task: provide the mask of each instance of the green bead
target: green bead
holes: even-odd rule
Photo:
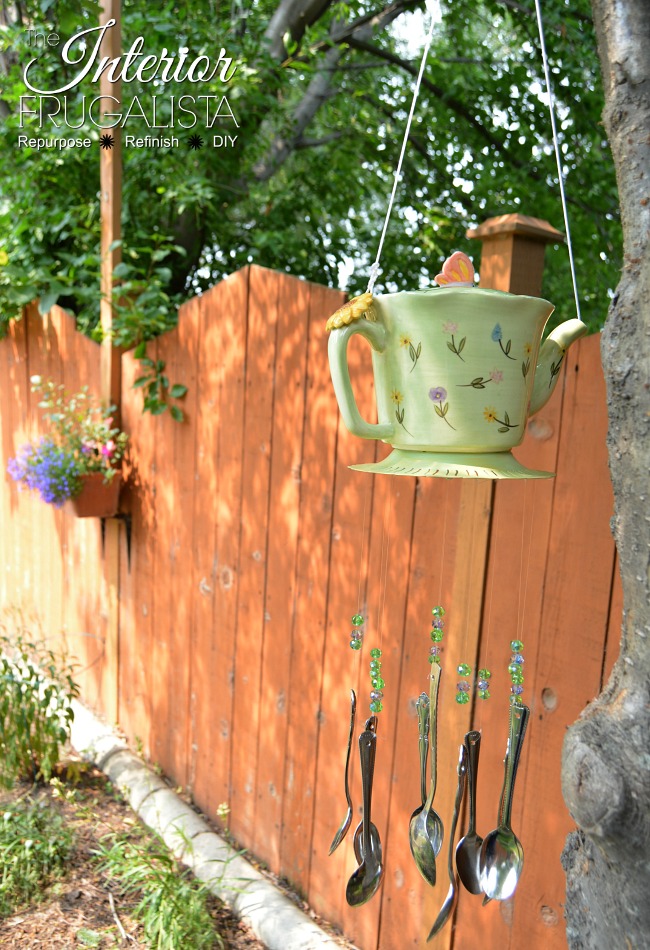
[[[524,646],[523,642],[519,640],[513,640],[510,644],[511,650],[516,653],[523,651]]]
[[[371,684],[374,689],[382,689],[385,685],[385,681],[380,677],[376,677],[371,679]]]
[[[363,617],[359,614],[355,614],[351,619],[353,625],[356,626],[361,626],[364,622],[364,621]]]
[[[467,704],[469,701],[469,693],[459,692],[456,695],[456,702],[459,704]]]
[[[359,639],[353,639],[351,640],[350,641],[350,646],[353,650],[357,651],[361,649],[362,645],[362,641]]]
[[[478,693],[478,697],[481,699],[487,699],[491,696],[489,690],[479,690]]]
[[[491,673],[487,668],[483,668],[478,671],[478,678],[481,679],[490,679],[491,677]]]
[[[432,629],[430,636],[431,636],[432,641],[437,642],[441,642],[444,635],[442,630]]]
[[[457,670],[458,674],[462,676],[469,676],[471,672],[471,667],[466,664],[462,663],[458,665]]]
[[[381,712],[383,709],[383,703],[378,700],[370,702],[370,710],[374,713]]]
[[[371,660],[370,663],[370,669],[371,671],[376,670],[374,671],[379,671],[381,667],[381,662],[376,660]]]
[[[377,658],[381,656],[382,655],[382,651],[381,650],[377,648],[373,648],[370,652],[370,656],[373,658]]]
[[[434,662],[438,665],[440,666],[441,662],[441,660],[440,656],[432,656],[434,657],[430,657],[430,662]]]
[[[445,616],[445,609],[441,606],[437,606],[432,609],[433,616],[437,618],[441,618]]]
[[[508,668],[508,672],[512,675],[523,675],[520,664],[514,663],[514,662],[509,664]]]

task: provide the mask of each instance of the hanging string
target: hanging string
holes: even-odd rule
[[[379,263],[396,193],[398,183],[401,177],[401,170],[408,140],[412,121],[429,50],[432,40],[434,26],[439,19],[439,7],[437,14],[432,12],[419,71],[415,85],[413,97],[397,166],[394,176],[393,185],[375,260],[370,269],[370,275],[367,289],[367,293],[372,293],[379,273]]]
[[[361,550],[359,564],[358,589],[357,606],[357,613],[361,615],[362,611],[361,595],[364,566],[365,533],[366,525],[366,518],[368,502],[368,497],[370,492],[370,483],[365,491],[364,500],[361,546]],[[368,480],[369,484],[372,480]]]
[[[577,317],[582,321],[577,283],[576,273],[564,185],[563,170],[556,124],[555,106],[551,82],[549,66],[545,42],[540,0],[535,0],[535,4],[546,86],[549,102],[550,117],[554,149],[558,173],[558,178],[570,266]]]
[[[379,595],[378,628],[379,648],[382,649],[383,645],[383,617],[387,588],[387,579],[389,559],[390,543],[390,526],[389,522],[394,480],[391,476],[388,497],[385,505],[380,564],[380,584]]]

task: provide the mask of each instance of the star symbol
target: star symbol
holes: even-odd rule
[[[100,138],[99,142],[102,149],[111,149],[114,145],[114,139],[112,135],[108,134],[103,134]]]
[[[193,150],[197,150],[202,148],[204,144],[203,140],[200,135],[194,134],[189,138],[188,143],[189,148]]]

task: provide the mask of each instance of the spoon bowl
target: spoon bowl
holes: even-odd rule
[[[366,723],[366,728],[359,738],[363,800],[363,817],[355,832],[355,855],[360,862],[358,867],[349,879],[346,889],[346,901],[351,906],[361,906],[373,897],[380,885],[383,878],[382,850],[378,832],[371,820],[371,804],[376,746],[376,717],[372,717]]]
[[[498,900],[505,900],[513,895],[523,868],[524,858],[523,847],[514,833],[510,829],[499,828],[489,833],[484,840],[481,852],[481,861],[483,868],[481,879],[482,889],[487,897]]]
[[[433,808],[433,800],[435,795],[437,780],[437,704],[441,670],[437,664],[432,664],[429,703],[430,731],[430,768],[431,778],[428,796],[423,806],[415,810],[409,823],[409,844],[415,863],[423,878],[433,887],[436,882],[436,858],[442,847],[444,832],[442,820]]]
[[[515,703],[510,706],[510,723],[508,743],[505,760],[504,783],[500,803],[498,825],[496,829],[488,834],[483,842],[480,858],[480,878],[481,888],[487,899],[506,900],[514,894],[523,866],[524,856],[523,847],[511,828],[511,813],[515,781],[530,712],[529,708],[523,704]]]

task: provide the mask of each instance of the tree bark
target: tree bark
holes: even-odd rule
[[[592,0],[605,92],[604,122],[615,161],[624,235],[624,266],[602,337],[602,355],[607,385],[609,417],[608,448],[615,503],[613,530],[619,555],[624,596],[624,610],[620,656],[605,689],[567,732],[563,753],[563,793],[579,831],[569,836],[562,859],[567,875],[567,938],[571,950],[629,950],[647,948],[650,930],[650,651],[650,22],[647,0]]]

